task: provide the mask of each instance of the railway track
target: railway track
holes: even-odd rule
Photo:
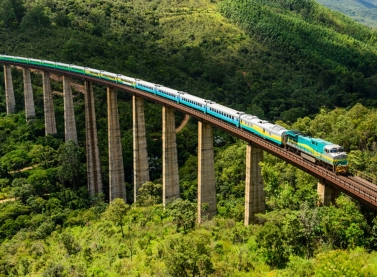
[[[377,211],[377,186],[359,177],[351,176],[339,176],[334,173],[307,160],[295,154],[284,149],[279,146],[235,126],[186,106],[182,105],[178,103],[128,86],[101,79],[94,77],[52,68],[46,68],[36,65],[27,65],[28,68],[33,68],[47,71],[54,74],[70,76],[77,79],[86,80],[99,84],[116,88],[120,90],[173,108],[179,111],[196,118],[200,121],[206,122],[246,141],[251,144],[264,150],[295,166],[317,178],[323,183],[331,186],[342,191],[347,194],[373,209]],[[2,61],[3,64],[19,66],[17,62],[8,62]]]

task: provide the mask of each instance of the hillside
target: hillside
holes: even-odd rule
[[[56,136],[44,136],[42,85],[40,74],[32,74],[37,118],[26,122],[23,110],[23,88],[21,71],[13,69],[18,114],[6,116],[3,75],[0,71],[0,200],[11,199],[0,203],[0,276],[235,276],[334,276],[335,272],[345,276],[377,276],[377,214],[342,194],[331,207],[318,207],[317,180],[267,153],[261,165],[266,195],[266,213],[258,216],[259,224],[244,226],[245,143],[215,129],[215,161],[218,216],[198,226],[196,222],[197,195],[197,124],[192,118],[177,135],[181,198],[164,209],[161,204],[161,106],[146,101],[145,113],[152,182],[143,184],[138,202],[133,203],[132,108],[130,95],[119,93],[118,99],[127,194],[127,204],[118,200],[108,203],[106,193],[92,196],[87,193],[86,178],[84,96],[74,90],[74,99],[79,145],[64,142],[63,99],[57,94],[53,94],[58,132]],[[225,104],[272,121],[279,118],[279,124],[343,145],[349,153],[349,163],[355,169],[369,173],[377,171],[377,97],[375,90],[377,83],[377,38],[375,32],[312,1],[294,0],[182,0],[178,1],[156,0],[68,0],[0,0],[0,53],[72,63],[123,74],[158,83]],[[108,186],[107,123],[105,88],[97,85],[94,89],[102,176],[106,190]],[[63,84],[53,81],[53,90],[61,92]],[[177,127],[185,116],[177,112]]]
[[[1,33],[3,43],[0,47],[0,52],[39,58],[63,61],[126,74],[162,84],[216,101],[250,113],[262,115],[268,119],[280,118],[294,122],[297,117],[315,114],[323,106],[331,109],[336,106],[345,107],[360,102],[368,106],[377,106],[374,91],[377,68],[374,32],[310,1],[290,1],[288,6],[284,1],[250,1],[245,4],[241,1],[222,2],[206,1],[187,1],[170,4],[164,1],[111,1],[91,2],[88,6],[85,0],[69,1],[46,1],[46,6],[43,10],[33,1],[25,1],[26,10],[15,12],[20,19],[11,22]],[[237,13],[236,5],[243,5],[244,14]],[[226,17],[233,18],[230,22]]]
[[[377,28],[377,0],[346,0],[342,1],[330,0],[316,0],[317,2],[322,4],[332,9],[340,12],[348,16],[358,22],[365,25],[375,28]]]

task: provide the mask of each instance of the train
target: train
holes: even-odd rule
[[[0,61],[6,61],[48,67],[81,74],[102,79],[132,87],[174,101],[178,103],[195,109],[212,116],[218,118],[246,131],[251,133],[299,155],[305,159],[313,163],[321,166],[338,174],[347,175],[349,171],[347,155],[342,146],[329,142],[319,138],[314,138],[301,132],[294,130],[288,130],[283,127],[261,119],[254,115],[247,114],[222,105],[210,100],[204,99],[187,93],[135,78],[100,70],[75,65],[36,59],[5,55],[0,54]]]

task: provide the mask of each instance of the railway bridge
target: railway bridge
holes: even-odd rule
[[[72,140],[77,144],[77,136],[71,86],[73,79],[84,82],[87,167],[88,190],[91,194],[103,192],[102,177],[100,171],[100,164],[92,83],[103,85],[107,88],[109,175],[109,199],[121,198],[126,199],[125,183],[117,102],[117,92],[125,92],[131,94],[133,98],[133,144],[134,200],[138,197],[137,193],[142,184],[149,180],[148,158],[144,117],[144,98],[162,104],[163,136],[163,160],[163,206],[180,195],[174,115],[175,109],[198,119],[198,222],[205,216],[210,217],[216,215],[216,201],[213,138],[213,127],[219,128],[247,142],[246,157],[245,202],[245,225],[255,222],[255,214],[265,212],[265,197],[262,178],[259,163],[263,158],[263,151],[268,152],[314,176],[318,179],[318,191],[322,205],[329,205],[340,192],[344,192],[372,209],[377,210],[377,186],[361,178],[352,176],[340,176],[274,144],[228,123],[192,108],[153,94],[119,83],[75,72],[44,66],[20,62],[0,60],[4,68],[7,115],[15,112],[15,101],[11,71],[11,67],[22,68],[24,81],[25,114],[27,119],[35,117],[35,112],[30,70],[34,69],[42,74],[43,82],[45,134],[56,134],[56,127],[50,79],[52,74],[62,76],[63,88],[65,132],[65,141]],[[202,203],[208,203],[210,209],[202,211]]]

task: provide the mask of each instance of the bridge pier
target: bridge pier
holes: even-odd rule
[[[330,204],[335,204],[336,198],[340,195],[340,191],[332,187],[325,183],[325,180],[321,181],[321,180],[318,181],[317,192],[319,196],[319,205],[322,206],[330,206]]]
[[[125,181],[123,161],[121,141],[119,118],[118,111],[117,98],[117,94],[115,89],[109,86],[107,89],[108,121],[108,140],[109,162],[109,198],[110,202],[117,198],[122,198],[126,203],[126,196]]]
[[[7,115],[15,113],[15,99],[13,85],[11,70],[11,67],[6,65],[4,65],[4,73],[5,85],[6,103],[6,107]]]
[[[47,71],[43,71],[42,77],[43,81],[43,89],[44,111],[45,133],[46,135],[50,134],[52,135],[57,133],[54,109],[52,92],[50,79],[50,75]]]
[[[139,189],[144,183],[150,180],[149,173],[149,168],[147,147],[147,143],[145,127],[144,106],[144,102],[143,98],[134,95],[133,98],[133,154],[134,188],[134,202],[136,202]]]
[[[163,125],[162,136],[163,146],[162,153],[162,162],[163,170],[162,168],[163,188],[163,202],[164,208],[172,201],[180,197],[178,163],[177,146],[176,141],[175,124],[174,109],[164,105],[162,108],[162,120]]]
[[[30,68],[23,68],[24,88],[25,111],[25,113],[26,119],[30,119],[35,117],[36,116],[34,103],[32,87],[30,72]]]
[[[99,154],[98,141],[95,110],[93,90],[92,83],[88,81],[85,81],[85,115],[86,137],[86,143],[87,165],[87,174],[88,190],[90,195],[104,192],[103,191],[103,185],[102,180]]]
[[[265,196],[263,180],[261,173],[261,168],[259,164],[263,159],[263,150],[250,144],[248,144],[246,148],[246,170],[245,193],[245,212],[244,225],[246,226],[252,223],[256,223],[256,219],[255,214],[265,212]]]
[[[199,121],[198,124],[198,223],[201,223],[203,217],[208,217],[210,219],[217,214],[216,203],[215,174],[214,165],[213,137],[213,132],[211,124]],[[208,210],[204,211],[202,209],[202,204],[208,203]]]
[[[65,140],[66,142],[70,140],[74,141],[76,144],[78,143],[75,119],[73,100],[71,87],[70,82],[70,78],[66,76],[63,76],[63,84],[64,112],[65,134]]]

